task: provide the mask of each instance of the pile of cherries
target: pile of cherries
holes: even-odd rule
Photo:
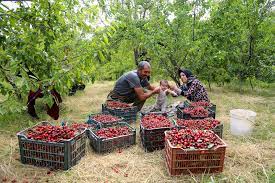
[[[122,109],[131,107],[129,104],[117,101],[107,101],[107,107],[111,108],[112,109]]]
[[[148,114],[144,116],[141,120],[141,125],[146,129],[162,128],[165,127],[172,127],[172,125],[168,118],[162,115],[152,114]]]
[[[193,120],[177,119],[176,123],[178,124],[176,125],[183,127],[193,129],[207,130],[211,130],[215,128],[216,127],[221,124],[221,122],[215,119],[211,118],[204,118],[206,119]]]
[[[96,131],[96,135],[101,138],[107,139],[115,137],[117,137],[125,135],[130,135],[131,133],[131,129],[129,127],[125,126],[121,127],[113,127],[103,128]]]
[[[117,117],[109,114],[98,114],[93,116],[90,118],[96,121],[96,122],[105,123],[109,123],[113,122],[118,121],[121,119]]]
[[[183,112],[186,114],[188,114],[192,117],[208,117],[209,113],[208,110],[203,107],[199,106],[200,107],[190,107],[183,109]]]
[[[173,146],[178,147],[184,149],[210,149],[214,147],[216,147],[220,145],[223,145],[223,142],[211,131],[203,130],[183,129],[179,130],[175,129],[172,130],[167,132],[166,138],[168,139]]]

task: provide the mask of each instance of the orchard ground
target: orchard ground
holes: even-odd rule
[[[77,165],[66,171],[49,171],[49,169],[26,165],[20,163],[18,140],[16,136],[16,132],[44,120],[53,121],[45,113],[41,115],[40,120],[33,120],[26,114],[12,114],[0,116],[0,182],[4,180],[10,181],[15,180],[19,182],[97,182],[186,182],[250,182],[252,183],[275,182],[275,142],[274,138],[275,126],[275,88],[248,90],[241,94],[225,87],[213,87],[212,91],[208,91],[210,96],[211,101],[217,105],[217,113],[216,118],[220,120],[224,123],[224,133],[223,138],[228,145],[226,153],[224,169],[223,173],[215,175],[191,175],[175,177],[169,176],[162,150],[150,153],[146,153],[140,144],[139,127],[139,121],[132,125],[137,128],[137,144],[129,148],[107,154],[96,154],[87,143],[87,150],[86,154]],[[108,93],[112,88],[114,82],[97,82],[86,87],[84,91],[79,92],[74,96],[64,98],[64,102],[62,106],[61,118],[53,123],[59,124],[62,119],[79,122],[85,122],[89,113],[100,112],[102,103],[104,102]],[[256,112],[257,116],[254,130],[251,136],[247,137],[235,137],[230,134],[230,120],[229,111],[235,108],[239,108],[250,109]],[[185,99],[182,97],[177,98],[170,98],[170,103]],[[154,102],[154,98],[150,98],[145,105],[152,105]],[[43,111],[43,106],[38,102],[38,111]]]

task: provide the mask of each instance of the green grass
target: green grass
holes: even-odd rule
[[[274,134],[275,130],[274,123],[275,119],[274,110],[274,103],[275,91],[273,87],[263,89],[259,89],[255,92],[250,92],[248,88],[246,93],[241,94],[232,89],[214,86],[209,95],[212,102],[217,105],[217,119],[221,120],[224,124],[224,139],[228,146],[226,152],[226,156],[224,168],[224,172],[218,175],[203,175],[189,176],[171,177],[167,174],[167,170],[161,150],[151,153],[145,153],[140,144],[140,137],[137,133],[137,145],[124,149],[122,153],[113,152],[113,153],[102,155],[97,154],[88,146],[86,156],[74,167],[68,171],[59,171],[55,172],[51,175],[47,175],[47,169],[22,164],[18,161],[19,153],[17,139],[15,135],[18,131],[31,126],[42,120],[47,120],[58,124],[63,119],[68,119],[72,121],[84,122],[90,113],[99,112],[101,109],[101,105],[105,100],[107,95],[114,83],[112,82],[96,82],[95,84],[87,86],[84,92],[77,92],[75,96],[69,97],[65,97],[62,105],[60,118],[56,121],[52,120],[46,114],[43,108],[43,104],[38,101],[37,112],[40,117],[40,120],[35,120],[28,116],[26,112],[17,114],[8,114],[0,116],[0,163],[1,167],[0,172],[0,177],[8,177],[10,181],[14,178],[20,181],[27,179],[30,183],[38,178],[38,182],[128,182],[236,182],[274,182],[274,155],[275,149]],[[236,108],[241,108],[253,110],[257,113],[255,127],[251,136],[245,137],[241,137],[233,136],[230,132],[230,118],[229,114],[230,110]],[[125,168],[121,168],[120,173],[114,173],[112,169],[116,164],[128,166]],[[186,100],[182,97],[177,98],[169,97],[169,103]],[[155,96],[146,101],[146,106],[153,105],[155,101]],[[139,128],[139,123],[135,123],[134,127]],[[128,173],[128,177],[124,177],[124,173]]]
[[[18,113],[9,113],[2,115],[0,115],[0,128],[1,132],[6,133],[13,134],[21,130],[34,125],[35,124],[43,120],[46,120],[47,118],[46,113],[43,109],[42,103],[38,101],[36,105],[36,111],[37,113],[40,117],[40,119],[35,119],[33,118],[25,111]]]
[[[268,171],[269,177],[269,179],[270,183],[271,183],[275,182],[275,163],[269,172]]]

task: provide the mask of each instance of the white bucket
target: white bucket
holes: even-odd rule
[[[256,113],[250,110],[240,109],[232,109],[234,110],[230,110],[230,129],[232,134],[235,135],[249,135],[252,131],[253,129],[256,116]]]

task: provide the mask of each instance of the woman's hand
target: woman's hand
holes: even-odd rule
[[[171,94],[173,97],[177,97],[179,95],[177,93],[169,89],[167,89],[166,92]]]
[[[188,89],[189,88],[185,85],[181,85],[180,88],[182,91],[186,92]]]
[[[177,88],[175,85],[168,84],[168,88],[173,91],[174,90]]]

